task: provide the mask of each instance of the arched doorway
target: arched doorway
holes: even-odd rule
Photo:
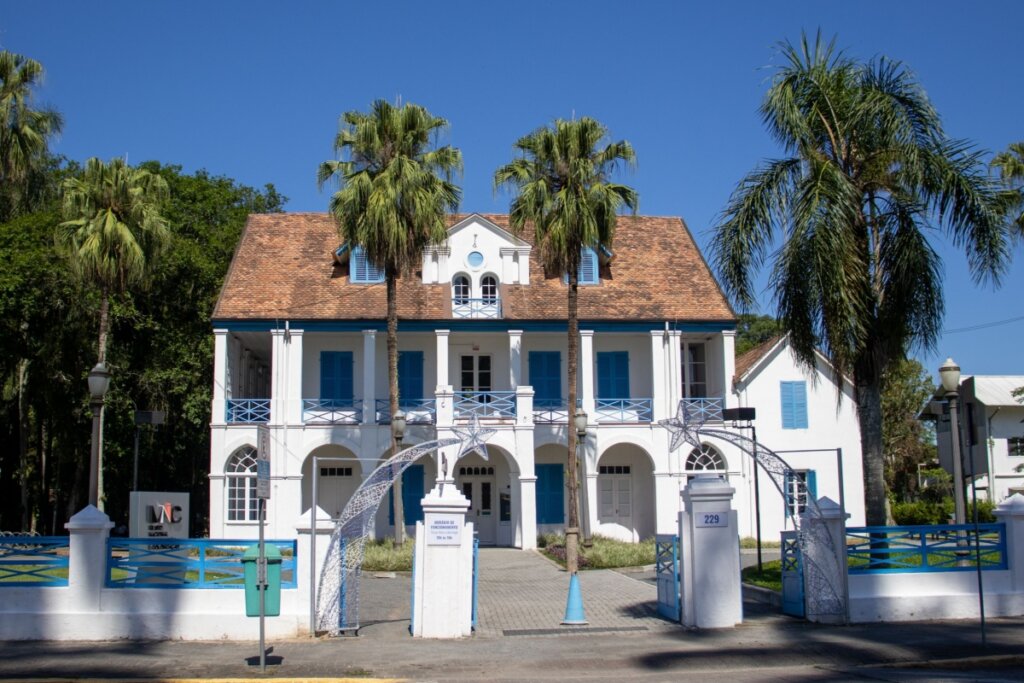
[[[313,492],[313,471],[314,455],[317,459],[317,505],[330,515],[332,519],[337,519],[351,497],[362,481],[363,474],[360,461],[352,451],[343,446],[335,444],[327,444],[314,449],[307,457],[303,464],[302,475],[301,509],[304,511],[310,509]]]
[[[611,446],[602,453],[598,461],[596,495],[593,513],[597,519],[592,533],[626,541],[637,541],[654,535],[656,524],[653,463],[649,455],[639,446],[629,443],[619,443]]]
[[[502,448],[492,445],[487,445],[489,459],[485,460],[476,453],[469,454],[458,460],[454,467],[453,474],[457,487],[471,504],[466,519],[474,523],[475,531],[481,546],[514,546],[516,535],[516,511],[519,506],[513,504],[512,472],[509,463],[509,457]]]

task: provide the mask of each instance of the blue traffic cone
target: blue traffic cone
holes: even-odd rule
[[[582,596],[577,575],[573,574],[570,579],[570,583],[568,596],[564,618],[561,623],[563,625],[585,625],[589,623],[585,618]]]

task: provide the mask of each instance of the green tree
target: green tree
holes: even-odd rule
[[[882,377],[883,451],[885,455],[885,477],[888,490],[899,500],[906,501],[916,499],[918,491],[918,468],[936,459],[937,454],[934,430],[917,417],[920,412],[934,392],[934,382],[918,360],[903,359],[891,364]]]
[[[736,333],[735,354],[739,356],[758,346],[784,334],[783,325],[772,316],[744,313],[738,316]]]
[[[6,222],[18,213],[35,208],[46,187],[46,174],[49,139],[60,131],[62,124],[61,116],[54,109],[32,107],[33,91],[43,79],[43,68],[39,62],[8,51],[0,51],[0,222]]]
[[[618,212],[625,206],[635,212],[639,197],[633,188],[612,181],[612,176],[620,164],[634,165],[636,157],[632,146],[625,141],[607,143],[608,130],[596,120],[585,117],[571,121],[559,119],[520,138],[513,147],[522,155],[494,172],[495,189],[506,188],[513,192],[509,222],[514,231],[520,232],[532,225],[536,247],[548,274],[567,274],[567,318],[568,332],[567,371],[568,402],[570,417],[576,404],[578,360],[578,275],[583,247],[612,246]],[[572,574],[577,573],[579,520],[576,434],[569,421],[567,479],[569,520],[566,530],[567,569]]]
[[[779,48],[785,61],[776,74],[760,109],[769,131],[790,156],[764,164],[742,180],[727,205],[712,242],[713,261],[729,294],[744,308],[754,304],[752,272],[762,266],[777,235],[783,243],[775,254],[771,282],[779,314],[799,358],[812,365],[816,345],[821,347],[837,370],[852,378],[856,388],[863,457],[868,525],[886,524],[881,397],[882,375],[913,346],[932,348],[937,338],[943,314],[941,262],[926,234],[939,226],[965,251],[975,278],[997,281],[1007,262],[1008,246],[996,203],[996,191],[971,145],[945,137],[937,112],[905,66],[884,58],[858,63],[821,41],[820,34],[812,46],[804,36],[800,45],[784,44]]]
[[[329,180],[336,179],[340,186],[330,199],[330,211],[337,220],[342,240],[364,249],[367,259],[385,273],[387,304],[387,343],[390,416],[397,415],[399,407],[397,368],[397,281],[422,263],[423,248],[447,239],[447,213],[457,211],[461,190],[452,181],[452,176],[463,168],[460,150],[449,145],[437,145],[439,134],[448,128],[448,122],[412,102],[396,108],[383,100],[376,100],[368,113],[353,111],[344,113],[334,145],[335,151],[342,159],[323,162],[319,167],[318,182],[321,187]],[[404,542],[404,512],[401,505],[401,480],[396,478],[395,493],[396,543]]]
[[[1014,228],[1018,236],[1024,237],[1024,142],[1016,142],[1009,145],[1008,149],[995,156],[990,165],[998,170],[1001,180],[1005,188],[1001,198],[1010,223]]]
[[[97,287],[100,293],[99,328],[97,348],[98,364],[105,364],[111,295],[147,281],[154,261],[164,249],[171,233],[159,209],[167,197],[167,185],[162,177],[129,166],[121,159],[114,159],[108,164],[97,158],[90,158],[81,177],[68,178],[62,185],[64,222],[59,225],[58,240],[66,250],[72,267],[86,282]],[[97,503],[103,509],[103,463],[101,449],[99,457]],[[102,432],[103,411],[100,407],[100,423]]]

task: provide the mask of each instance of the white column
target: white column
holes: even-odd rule
[[[535,549],[537,539],[536,510],[536,484],[537,478],[532,473],[528,476],[522,474],[515,483],[519,486],[518,496],[513,496],[512,514],[514,519],[519,519],[520,535],[516,540],[523,550]],[[518,500],[518,516],[515,514]]]
[[[682,382],[683,370],[683,361],[681,343],[681,333],[674,330],[670,332],[668,351],[668,366],[666,374],[669,416],[674,415],[683,396]]]
[[[678,530],[678,520],[680,493],[679,483],[680,479],[669,472],[654,472],[656,534],[676,534]],[[670,453],[670,457],[679,457]]]
[[[512,390],[517,389],[522,382],[522,356],[521,351],[523,330],[509,330],[509,355],[510,377],[510,386]]]
[[[297,553],[296,580],[298,591],[297,602],[300,615],[310,614],[314,619],[315,611],[311,610],[312,586],[318,586],[334,527],[330,515],[317,506],[310,510],[306,510],[298,519],[295,524],[297,543]],[[313,540],[314,533],[312,513],[316,510],[315,529],[316,544],[314,549]],[[315,561],[315,572],[311,567]]]
[[[1000,503],[996,508],[994,512],[996,519],[1006,525],[1007,559],[1011,577],[1013,591],[1017,593],[1024,592],[1024,496],[1017,493]]]
[[[518,270],[515,261],[516,248],[508,247],[504,247],[499,250],[502,267],[501,279],[503,283],[512,284],[517,283],[518,279]]]
[[[450,282],[451,276],[449,272],[448,260],[451,252],[450,246],[444,245],[438,248],[438,282],[443,283]]]
[[[581,382],[581,406],[588,416],[589,421],[596,423],[596,415],[593,340],[594,330],[580,330],[580,349],[579,370]],[[575,413],[575,406],[568,406],[568,412],[570,424],[568,428],[572,428],[572,417]]]
[[[589,532],[591,536],[600,523],[598,516],[600,501],[598,491],[598,481],[599,473],[596,467],[584,471],[584,487],[582,491],[583,495],[582,497],[585,501],[583,519],[586,526],[584,532]]]
[[[720,347],[722,356],[720,365],[724,374],[722,381],[722,385],[723,407],[731,407],[736,404],[736,397],[733,395],[732,388],[733,379],[735,374],[735,330],[727,330],[722,332],[721,343]]]
[[[734,626],[742,621],[741,579],[738,546],[738,528],[736,512],[731,508],[735,489],[717,475],[700,475],[691,481],[683,493],[684,511],[679,514],[679,530],[681,551],[682,595],[682,624],[702,628],[721,628]]]
[[[466,521],[466,513],[470,503],[453,485],[436,486],[422,500],[424,522],[417,522],[414,562],[414,600],[412,629],[414,637],[439,638],[458,638],[472,635],[472,584],[473,524]]]
[[[281,425],[286,423],[285,415],[287,376],[287,352],[284,339],[284,329],[272,329],[271,334],[272,357],[271,362],[271,389],[270,396],[271,400],[270,425]]]
[[[529,264],[530,247],[519,247],[517,253],[517,259],[519,267],[519,284],[530,285]]]
[[[436,364],[437,368],[436,379],[436,385],[438,388],[451,385],[449,377],[449,342],[450,330],[436,330]]]
[[[287,401],[289,408],[286,413],[288,424],[299,425],[303,424],[303,330],[291,329],[286,343],[288,363],[287,372]]]
[[[532,387],[526,386],[520,386],[515,389],[516,411],[515,425],[533,426],[533,403],[534,391]]]
[[[653,421],[667,418],[671,414],[668,407],[668,393],[666,378],[666,339],[664,330],[651,330],[650,335],[651,342],[652,400]]]
[[[363,378],[362,389],[363,411],[363,424],[371,425],[376,423],[376,402],[375,387],[376,365],[375,361],[376,347],[376,330],[363,330]]]
[[[228,370],[228,329],[215,329],[214,362],[214,376],[212,402],[211,424],[215,426],[224,425],[226,421],[226,401],[230,394],[229,389],[230,376]]]
[[[64,526],[70,533],[69,546],[68,590],[67,611],[81,613],[97,613],[101,611],[101,592],[105,585],[106,571],[106,543],[110,529],[114,526],[109,517],[92,505],[88,505],[70,519]]]

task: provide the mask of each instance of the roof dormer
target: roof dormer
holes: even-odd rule
[[[482,281],[486,275],[491,275],[502,284],[529,284],[529,261],[531,245],[478,214],[473,214],[453,225],[448,232],[448,238],[444,244],[429,247],[424,250],[422,274],[424,284],[451,283],[456,275],[463,274],[475,282]]]

